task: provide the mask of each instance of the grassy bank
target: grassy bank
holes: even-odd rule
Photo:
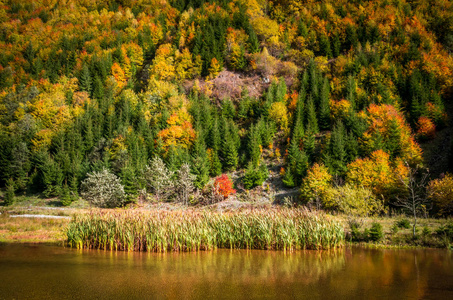
[[[67,230],[68,242],[70,246],[80,248],[138,251],[152,251],[156,252],[175,251],[187,251],[208,250],[216,248],[290,250],[305,249],[328,249],[340,246],[344,241],[344,232],[342,224],[322,213],[311,213],[305,210],[293,209],[272,209],[270,210],[246,210],[233,213],[202,212],[189,210],[181,212],[151,211],[142,211],[138,212],[130,211],[117,212],[103,211],[82,215],[76,215],[70,223]]]
[[[281,210],[270,204],[257,206],[248,202],[220,203],[216,206],[193,208],[167,203],[158,203],[144,207],[116,210],[104,210],[88,208],[86,203],[79,203],[74,207],[56,207],[52,199],[40,200],[25,198],[12,206],[0,207],[0,242],[62,243],[68,240],[68,225],[72,226],[70,243],[75,247],[154,251],[211,249],[216,247],[229,248],[288,249],[308,248],[312,250],[338,246],[344,239],[346,243],[371,247],[398,248],[428,247],[433,248],[453,248],[453,219],[419,218],[417,226],[416,237],[412,233],[412,220],[406,216],[350,218],[345,215],[328,216],[325,221],[326,214],[308,213],[297,209]],[[322,236],[333,231],[325,231],[333,224],[341,227],[344,237],[335,236],[339,241],[330,241]],[[72,221],[65,219],[26,218],[13,218],[9,216],[25,214],[62,216],[73,217]],[[371,239],[370,232],[373,222],[381,225],[382,236],[377,232],[371,233],[376,240]],[[358,224],[355,237],[351,235],[351,220]]]
[[[419,247],[432,248],[444,248],[453,249],[453,220],[449,219],[423,218],[417,220],[416,233],[414,237],[412,219],[402,215],[387,217],[348,218],[342,214],[336,218],[345,225],[346,241],[348,243],[369,247],[390,248],[415,248]]]
[[[7,213],[3,212],[0,216],[0,242],[15,243],[63,243],[66,237],[65,232],[67,226],[70,220],[64,219],[33,218],[13,218]]]

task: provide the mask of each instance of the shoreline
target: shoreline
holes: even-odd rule
[[[146,208],[140,207],[121,209],[106,210],[95,208],[68,208],[37,206],[16,206],[10,207],[2,207],[0,211],[0,243],[22,243],[62,245],[68,242],[66,231],[73,216],[79,216],[102,211],[115,212],[139,213],[166,212],[197,212],[216,211],[212,208],[173,207],[165,205],[153,206]],[[439,236],[434,233],[438,228],[452,222],[451,219],[420,219],[416,240],[410,234],[411,229],[400,229],[395,232],[395,223],[405,218],[410,219],[404,216],[359,218],[362,225],[361,230],[366,230],[374,222],[380,223],[383,227],[384,238],[376,242],[353,242],[347,237],[350,232],[348,225],[349,217],[342,215],[334,215],[326,214],[343,225],[345,233],[345,247],[354,246],[369,248],[390,249],[453,249],[451,241],[441,241]],[[231,213],[246,210],[253,210],[253,208],[243,208],[224,211]],[[280,207],[266,208],[260,210],[278,210]],[[422,235],[425,228],[429,228],[429,234]]]

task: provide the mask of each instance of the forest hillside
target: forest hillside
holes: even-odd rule
[[[211,1],[197,0],[108,0],[0,0],[0,185],[5,191],[5,202],[16,194],[39,194],[45,197],[59,197],[66,206],[80,196],[100,206],[118,206],[137,201],[177,201],[185,203],[213,203],[235,194],[240,200],[266,196],[271,198],[282,191],[291,191],[283,202],[299,203],[355,214],[379,213],[389,207],[395,207],[415,190],[423,194],[425,209],[434,204],[435,212],[449,214],[453,212],[453,158],[450,126],[453,86],[453,2],[446,0],[338,0],[334,1],[256,0]],[[432,161],[442,161],[428,173]]]

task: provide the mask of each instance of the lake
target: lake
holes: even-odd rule
[[[298,251],[294,252],[245,250],[218,250],[207,252],[185,253],[134,253],[91,250],[78,250],[55,246],[23,244],[0,244],[0,299],[221,299],[412,299],[453,299],[453,251],[429,249],[417,250],[385,250],[354,247],[332,251]]]

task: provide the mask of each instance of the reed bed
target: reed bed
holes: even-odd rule
[[[99,211],[73,217],[67,229],[68,244],[72,247],[94,249],[159,252],[211,250],[216,248],[286,250],[317,249],[329,249],[343,245],[344,239],[344,229],[340,223],[324,214],[309,212],[305,210],[286,209],[282,210],[252,210],[230,213],[222,213],[206,211],[180,211],[176,212],[156,211],[112,211]]]

